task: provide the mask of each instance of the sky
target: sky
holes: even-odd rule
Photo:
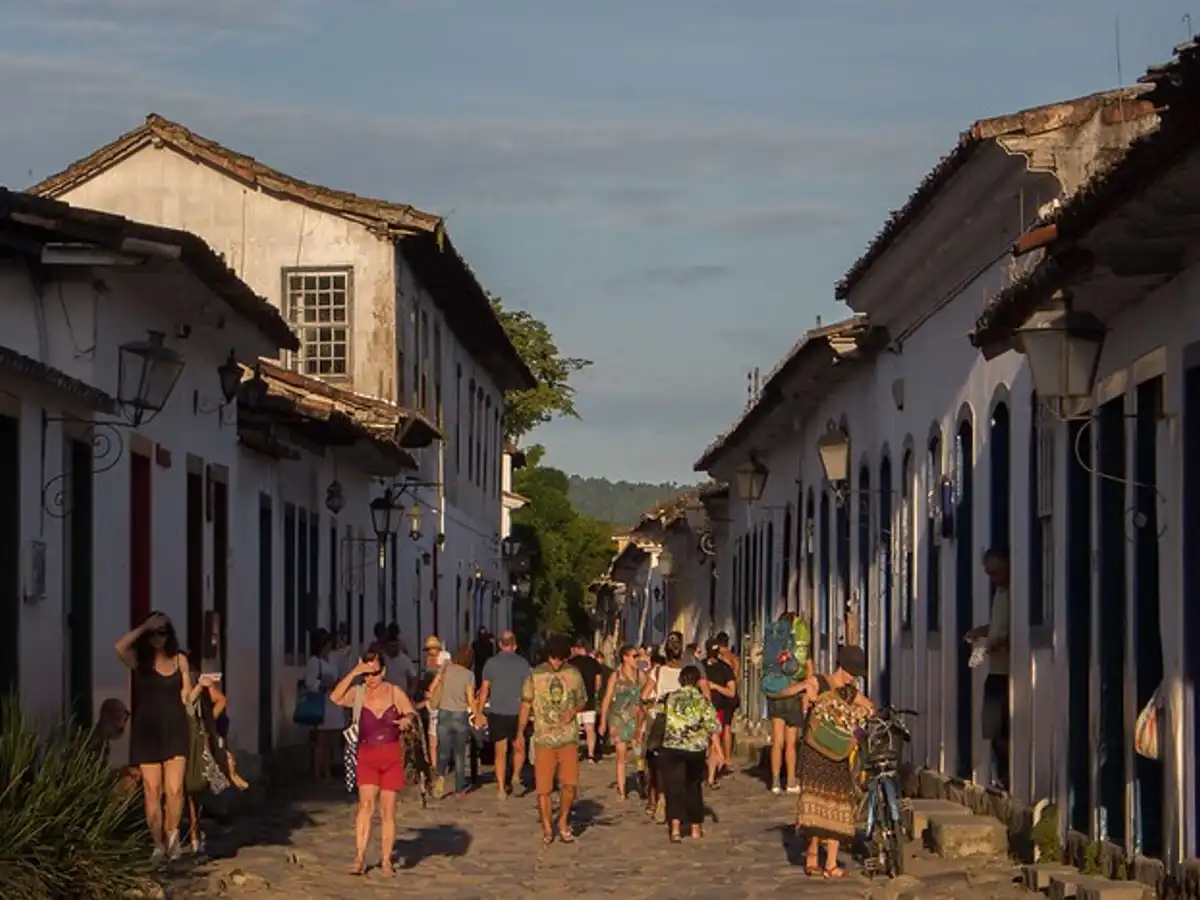
[[[580,419],[551,422],[530,437],[547,446],[547,462],[575,473],[614,479],[692,482],[692,463],[745,407],[748,370],[768,371],[820,314],[827,323],[847,313],[833,298],[833,284],[972,121],[1131,83],[1187,36],[1192,12],[1200,27],[1200,0],[454,0],[0,0],[0,185],[24,188],[141,123],[151,110],[297,177],[447,215],[450,233],[487,289],[546,321],[564,353],[594,361],[576,380]]]

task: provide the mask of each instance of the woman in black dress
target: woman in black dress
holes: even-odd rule
[[[180,852],[179,828],[184,804],[184,782],[190,741],[188,707],[195,693],[186,656],[182,653],[172,622],[163,613],[153,612],[144,622],[115,643],[117,654],[133,673],[133,711],[130,732],[130,763],[139,769],[144,793],[145,816],[155,847],[154,856],[176,858]]]

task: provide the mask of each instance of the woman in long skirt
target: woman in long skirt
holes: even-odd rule
[[[841,843],[851,841],[855,835],[859,793],[850,759],[834,759],[813,744],[820,741],[801,740],[798,756],[799,796],[796,829],[809,839],[805,868],[806,875],[835,879],[844,878],[846,873],[838,864],[838,850]],[[863,651],[858,647],[844,646],[839,649],[837,670],[829,676],[814,676],[800,684],[812,708],[809,727],[814,728],[813,717],[833,714],[839,718],[852,733],[854,720],[865,718],[873,708],[871,701],[854,688],[855,679],[863,676],[866,667]],[[820,867],[820,842],[825,842],[826,852],[825,866]]]

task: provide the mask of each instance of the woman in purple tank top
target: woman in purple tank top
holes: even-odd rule
[[[365,853],[376,808],[379,812],[381,832],[381,871],[387,878],[393,874],[391,855],[395,837],[396,793],[404,787],[404,757],[401,733],[409,728],[416,714],[412,703],[404,690],[385,679],[386,665],[384,657],[379,652],[369,651],[330,693],[330,700],[340,706],[354,708],[357,696],[361,696],[361,711],[358,725],[357,778],[359,801],[356,819],[356,856],[350,872],[361,875],[365,870]],[[353,690],[351,685],[360,675],[364,681]]]

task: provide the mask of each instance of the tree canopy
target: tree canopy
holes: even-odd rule
[[[514,474],[514,490],[528,500],[528,504],[514,514],[514,533],[531,557],[529,595],[514,606],[514,626],[524,639],[536,631],[587,634],[591,631],[592,594],[588,591],[589,585],[606,571],[615,551],[608,523],[578,514],[570,501],[568,475],[557,469],[540,465],[543,448],[536,446],[527,451],[527,465]]]
[[[506,437],[515,443],[539,426],[558,416],[578,418],[574,400],[576,392],[570,383],[571,376],[592,364],[591,360],[562,356],[547,325],[526,311],[505,308],[500,297],[492,297],[492,306],[514,346],[537,380],[537,387],[531,390],[509,392],[506,397],[505,427]]]

